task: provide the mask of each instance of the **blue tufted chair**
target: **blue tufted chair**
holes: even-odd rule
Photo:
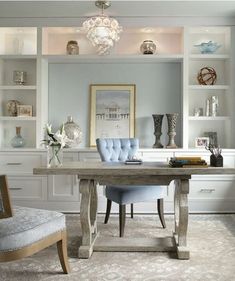
[[[106,186],[105,193],[107,200],[107,206],[105,219],[104,223],[107,224],[110,214],[112,202],[113,201],[119,204],[119,229],[120,237],[124,237],[124,233],[126,210],[126,204],[131,204],[131,216],[133,219],[133,203],[148,201],[152,200],[157,199],[158,214],[163,228],[166,227],[164,218],[163,207],[163,200],[165,188],[162,186],[138,186]],[[96,140],[97,148],[100,155],[102,161],[109,162],[123,162],[127,160],[132,158],[136,153],[139,147],[139,140],[135,138],[109,139],[100,139],[102,138]]]

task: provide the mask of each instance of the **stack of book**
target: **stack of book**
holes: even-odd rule
[[[204,168],[208,167],[208,166],[205,160],[200,157],[174,157],[170,159],[169,164],[171,167],[175,167],[192,168]]]

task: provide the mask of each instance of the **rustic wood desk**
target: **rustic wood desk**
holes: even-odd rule
[[[81,199],[80,216],[82,231],[82,244],[79,248],[78,254],[80,258],[88,258],[92,255],[93,251],[177,251],[178,259],[189,259],[190,253],[187,244],[188,212],[188,204],[189,182],[191,175],[220,174],[235,174],[235,168],[171,168],[164,164],[146,162],[141,165],[125,165],[124,163],[86,162],[71,162],[57,168],[34,168],[34,174],[47,175],[77,175],[80,180],[80,187]],[[114,237],[108,238],[98,237],[97,224],[97,209],[98,201],[97,196],[96,183],[103,185],[127,184],[128,185],[142,184],[147,185],[168,185],[172,180],[175,184],[174,207],[175,215],[174,213],[175,227],[172,237],[154,238],[138,238],[134,239]]]

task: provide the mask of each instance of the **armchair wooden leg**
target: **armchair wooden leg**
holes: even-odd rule
[[[162,197],[161,199],[157,199],[157,205],[159,218],[161,222],[163,228],[167,228],[166,227],[164,216],[164,202]]]
[[[119,205],[119,236],[122,237],[124,236],[125,221],[126,215],[126,205]]]
[[[107,200],[106,214],[105,217],[104,224],[107,224],[109,219],[111,209],[112,203],[112,201],[108,199]]]
[[[134,214],[134,206],[135,205],[131,204],[131,218],[133,218]]]
[[[67,274],[70,272],[70,267],[68,262],[67,249],[67,238],[66,231],[63,231],[62,234],[62,238],[61,240],[57,242],[57,248],[60,261],[62,268],[64,273]]]

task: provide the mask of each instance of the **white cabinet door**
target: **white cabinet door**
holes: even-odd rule
[[[48,200],[51,201],[79,201],[79,186],[77,177],[73,175],[58,175],[54,176],[48,176]],[[74,152],[64,152],[63,155],[63,160],[64,164],[65,162],[78,161],[78,153]]]

